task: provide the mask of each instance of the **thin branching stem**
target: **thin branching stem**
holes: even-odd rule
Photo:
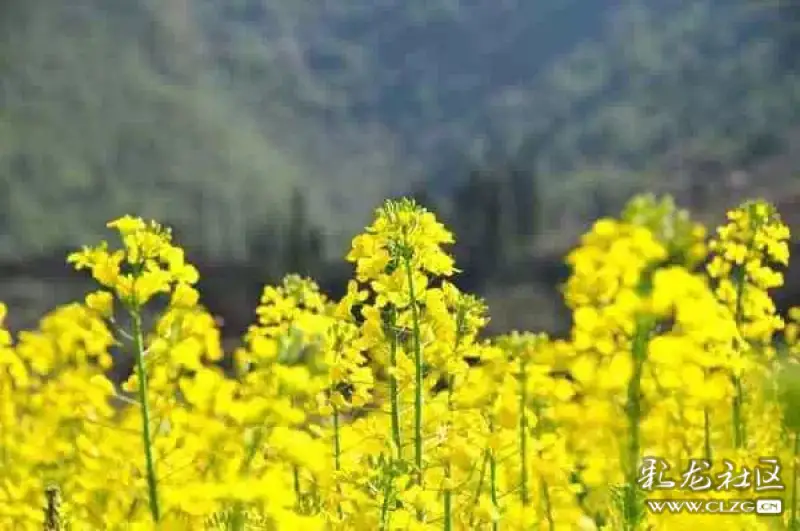
[[[529,497],[527,477],[528,473],[528,453],[527,442],[528,428],[527,405],[528,400],[527,391],[527,366],[524,352],[520,357],[519,388],[520,397],[519,410],[519,434],[520,456],[521,461],[520,466],[520,500],[523,506],[529,505]]]
[[[791,503],[789,527],[790,531],[797,531],[798,527],[797,511],[798,499],[798,473],[800,473],[798,465],[798,461],[800,458],[800,431],[795,431],[793,435],[794,440],[792,470],[792,486]]]
[[[160,522],[160,511],[158,495],[158,486],[153,455],[150,425],[150,414],[148,400],[147,373],[144,359],[145,351],[140,308],[134,308],[131,313],[133,325],[133,331],[138,379],[138,397],[141,405],[142,423],[142,437],[144,449],[148,489],[149,505],[152,518],[156,522]]]
[[[646,317],[638,317],[632,345],[633,371],[628,386],[626,409],[629,430],[628,437],[627,460],[625,468],[626,482],[624,496],[624,521],[626,531],[635,531],[638,527],[639,521],[637,481],[637,474],[640,456],[641,437],[640,426],[642,411],[641,382],[647,355],[647,347],[652,326],[651,320]]]
[[[423,359],[421,345],[421,336],[419,310],[417,306],[417,299],[410,256],[405,255],[404,262],[407,276],[410,301],[410,309],[412,317],[412,337],[414,353],[415,376],[414,403],[414,440],[416,479],[418,486],[424,486],[423,456],[423,402],[424,390]]]

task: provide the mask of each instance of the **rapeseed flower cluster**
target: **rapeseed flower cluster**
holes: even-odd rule
[[[387,201],[347,254],[355,272],[342,299],[330,300],[312,280],[289,274],[279,285],[265,287],[251,326],[235,353],[223,353],[219,331],[194,286],[199,276],[165,227],[127,216],[108,224],[120,235],[117,249],[105,242],[70,255],[69,262],[90,272],[100,289],[43,317],[38,327],[13,336],[1,325],[7,309],[0,303],[0,528],[17,529],[442,530],[682,530],[698,524],[740,530],[797,529],[797,469],[800,441],[800,310],[781,318],[769,292],[782,284],[790,233],[770,204],[751,201],[732,211],[713,239],[670,200],[644,196],[632,200],[618,219],[599,219],[566,260],[573,270],[562,290],[574,322],[567,338],[520,331],[489,339],[483,332],[489,317],[483,301],[456,288],[456,267],[447,247],[455,238],[436,218],[411,200]],[[657,460],[670,465],[674,474],[701,461],[709,474],[736,475],[740,488],[753,479],[737,469],[755,470],[771,458],[780,459],[784,489],[768,495],[784,499],[784,515],[767,519],[751,514],[658,514],[647,510],[645,497],[728,501],[745,496],[742,490],[702,488],[687,480],[655,493],[665,479],[644,474]],[[136,371],[118,386],[108,376],[121,352],[133,353]]]

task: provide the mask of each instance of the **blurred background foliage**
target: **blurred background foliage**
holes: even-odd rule
[[[349,272],[340,262],[348,242],[384,197],[412,194],[443,217],[455,231],[463,284],[488,296],[497,327],[530,326],[559,327],[558,310],[552,304],[560,257],[592,219],[617,212],[632,194],[642,191],[669,192],[703,220],[719,221],[720,212],[743,196],[762,195],[782,202],[786,214],[800,195],[797,176],[800,165],[800,5],[788,0],[343,0],[128,0],[120,3],[97,0],[4,0],[0,12],[0,278],[0,296],[32,315],[69,293],[62,275],[64,250],[104,236],[104,221],[128,211],[170,223],[206,274],[209,303],[233,323],[248,321],[259,285],[292,270],[313,275],[329,290],[338,291]]]

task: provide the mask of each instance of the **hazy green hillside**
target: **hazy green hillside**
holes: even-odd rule
[[[2,9],[0,111],[0,254],[19,256],[91,239],[105,220],[124,212],[136,212],[175,223],[191,244],[203,247],[210,255],[243,257],[249,235],[285,216],[291,185],[309,189],[320,220],[330,221],[338,186],[366,170],[389,176],[379,165],[380,152],[368,157],[351,156],[347,164],[330,165],[330,153],[339,145],[345,155],[349,139],[332,134],[327,152],[320,151],[322,132],[302,117],[302,110],[276,100],[265,99],[265,113],[257,114],[220,83],[220,66],[208,49],[213,43],[197,20],[194,2],[130,2],[109,8],[107,2],[85,0],[68,3],[15,1]],[[385,191],[365,184],[359,188],[365,200],[375,202]],[[254,87],[255,80],[237,80],[236,84]],[[283,69],[269,72],[273,79],[281,79]]]
[[[406,191],[418,180],[445,200],[472,169],[517,165],[538,181],[545,231],[580,222],[617,205],[635,190],[657,186],[688,190],[712,170],[720,175],[751,168],[788,150],[786,139],[800,125],[800,82],[793,71],[791,16],[746,0],[531,1],[523,0],[357,0],[270,2],[263,0],[133,0],[117,3],[83,0],[69,2],[6,0],[0,14],[0,256],[22,256],[91,239],[104,219],[129,211],[166,220],[185,233],[184,241],[212,256],[246,257],[250,245],[288,218],[288,196],[297,187],[307,196],[309,215],[338,255],[343,238],[360,226],[381,197]],[[798,166],[793,158],[773,178],[785,182]]]

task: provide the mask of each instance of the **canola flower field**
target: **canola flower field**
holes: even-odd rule
[[[618,218],[598,220],[567,259],[573,270],[562,291],[574,318],[570,337],[558,339],[527,332],[486,339],[480,331],[489,318],[480,299],[459,291],[451,281],[457,270],[447,248],[454,238],[435,216],[409,200],[386,202],[364,233],[354,238],[348,258],[355,274],[342,300],[328,300],[311,280],[289,275],[280,285],[265,288],[252,325],[235,354],[235,371],[222,372],[220,334],[194,286],[199,276],[164,226],[127,216],[110,223],[116,238],[71,254],[68,263],[93,275],[99,289],[44,316],[37,329],[12,334],[0,328],[0,529],[17,530],[410,530],[682,530],[694,528],[744,530],[797,529],[797,466],[800,449],[799,311],[779,316],[769,291],[781,285],[789,256],[789,231],[770,204],[752,200],[729,212],[726,224],[709,234],[669,200],[643,196],[633,199]],[[783,501],[782,515],[658,513],[648,510],[647,499],[718,500],[719,504],[762,496]],[[121,351],[134,354],[137,370],[120,387],[105,376]]]

